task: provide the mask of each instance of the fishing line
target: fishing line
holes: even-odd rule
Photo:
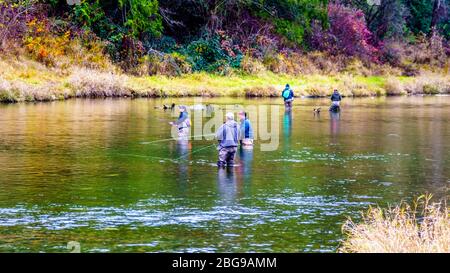
[[[172,138],[165,139],[152,141],[150,142],[142,142],[139,144],[146,145],[162,142],[174,140],[178,140],[177,139],[172,137]],[[189,139],[200,137],[215,136],[215,134],[206,134],[204,135],[200,135],[190,136],[186,138]]]
[[[175,160],[179,160],[191,154],[193,154],[206,149],[217,145],[218,144],[213,144],[206,146],[207,147],[200,148],[194,151],[190,152],[187,153],[175,159]]]
[[[127,156],[143,158],[150,158],[154,159],[163,160],[174,161],[174,159],[168,158],[159,157],[151,156],[142,155],[132,154],[124,154],[120,153],[122,154],[117,154],[115,155],[123,156]]]
[[[200,148],[191,152],[188,152],[179,157],[174,159],[172,158],[167,158],[152,156],[143,155],[133,154],[125,154],[121,153],[116,155],[123,156],[127,156],[143,158],[152,159],[165,160],[179,163],[179,160],[191,154],[193,154],[212,147],[216,145],[217,144],[212,144],[205,147]]]

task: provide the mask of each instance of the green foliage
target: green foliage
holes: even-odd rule
[[[288,20],[282,19],[275,19],[274,22],[276,29],[277,33],[282,35],[287,38],[287,40],[295,45],[302,45],[304,40],[305,31],[305,27],[294,22]]]
[[[304,38],[305,34],[310,32],[311,28],[311,23],[314,21],[319,21],[323,26],[327,26],[327,8],[328,0],[259,0],[260,3],[263,8],[259,13],[262,17],[274,22],[276,32],[284,36],[295,45],[304,46]]]
[[[201,38],[190,43],[185,50],[186,55],[188,56],[188,60],[192,65],[193,71],[203,71],[225,73],[231,68],[239,68],[243,56],[239,50],[231,48],[227,48],[218,35],[216,35],[211,38]]]
[[[119,6],[126,15],[125,23],[124,25],[130,29],[134,37],[139,37],[146,33],[156,36],[160,36],[162,31],[162,26],[161,17],[158,12],[158,8],[159,4],[157,0],[128,0],[130,1],[119,0]]]
[[[433,7],[433,0],[416,0],[412,1],[406,1],[410,11],[411,15],[408,22],[408,26],[411,31],[416,34],[423,33],[429,33],[430,29],[431,20]]]

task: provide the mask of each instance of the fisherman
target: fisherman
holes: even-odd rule
[[[284,100],[285,107],[290,109],[292,107],[292,103],[294,99],[294,94],[289,84],[286,84],[286,85],[283,91],[282,92],[282,96]]]
[[[179,106],[180,113],[178,119],[174,122],[170,122],[169,124],[178,128],[178,136],[181,138],[187,138],[187,137],[189,133],[190,124],[189,115],[187,111],[187,107],[183,105]]]
[[[330,98],[332,103],[332,104],[330,108],[330,111],[334,111],[335,112],[340,110],[340,102],[342,99],[342,97],[337,89],[336,88]]]
[[[240,111],[238,114],[240,121],[240,143],[242,148],[247,149],[252,149],[253,147],[253,138],[254,140],[253,133],[253,129],[250,120],[248,119],[247,114],[245,111]]]
[[[240,130],[238,124],[234,120],[234,114],[230,112],[226,114],[226,122],[217,130],[216,137],[219,143],[218,148],[219,154],[218,167],[226,167],[224,166],[232,167],[234,164],[235,152],[236,154],[238,144],[239,132]]]

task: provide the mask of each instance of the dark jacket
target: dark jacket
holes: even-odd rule
[[[238,140],[240,133],[239,127],[237,123],[233,120],[229,120],[219,128],[216,134],[216,137],[219,141],[219,147],[222,148],[237,147],[238,145]]]
[[[340,96],[339,92],[333,92],[333,94],[331,96],[331,101],[341,101],[342,99],[341,94]]]

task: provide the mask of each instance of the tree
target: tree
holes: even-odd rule
[[[159,4],[157,0],[119,0],[118,3],[123,15],[124,22],[124,26],[128,27],[134,37],[142,37],[143,34],[150,34],[156,36],[160,36],[162,31],[161,17],[159,14]]]
[[[348,56],[356,56],[367,61],[378,61],[378,48],[373,42],[371,31],[367,27],[365,20],[364,13],[358,9],[345,6],[341,4],[330,3],[328,7],[328,15],[330,27],[327,29],[322,29],[319,25],[315,25],[311,42],[314,48],[327,51],[333,54],[344,54]]]

